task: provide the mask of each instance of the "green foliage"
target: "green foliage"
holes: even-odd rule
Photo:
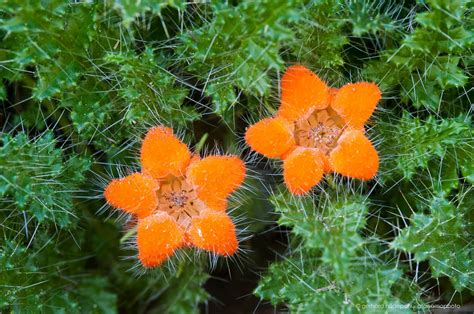
[[[389,178],[399,173],[406,179],[412,179],[418,170],[428,168],[429,164],[433,159],[442,159],[441,169],[449,174],[451,168],[457,178],[456,169],[460,168],[462,175],[472,183],[474,173],[472,168],[474,152],[473,150],[474,138],[471,119],[467,117],[448,118],[440,120],[431,115],[422,120],[405,111],[395,125],[392,121],[381,121],[377,127],[380,134],[384,139],[382,144],[388,160],[383,165],[382,178]],[[400,138],[405,139],[400,142]]]
[[[32,2],[28,5],[23,5],[14,1],[8,1],[1,3],[2,16],[0,29],[3,33],[1,46],[7,49],[2,49],[2,59],[7,61],[7,66],[1,68],[0,77],[13,81],[28,79],[33,72],[29,67],[35,66],[37,82],[32,87],[32,97],[39,100],[50,99],[58,94],[67,86],[75,85],[80,73],[85,70],[84,55],[76,52],[82,51],[91,44],[90,40],[94,30],[94,21],[95,15],[91,6],[79,6],[73,11],[66,2],[57,0],[43,4],[39,2]],[[65,32],[69,36],[63,36]]]
[[[389,33],[394,31],[397,27],[398,21],[392,17],[401,9],[401,8],[391,3],[378,2],[362,0],[350,1],[347,6],[348,13],[347,17],[352,25],[352,33],[356,36],[361,36],[367,34],[373,34],[375,35],[380,32],[384,32]]]
[[[21,122],[34,128],[41,125],[43,117],[52,115],[66,126],[72,125],[80,139],[90,142],[102,149],[115,153],[120,145],[131,134],[122,128],[140,128],[158,121],[183,125],[200,117],[193,108],[183,105],[183,101],[187,94],[187,89],[175,84],[175,76],[166,68],[170,65],[163,49],[154,54],[152,47],[144,48],[141,54],[135,51],[133,33],[125,34],[118,28],[110,27],[110,23],[119,22],[120,18],[112,13],[103,18],[107,8],[98,4],[79,3],[72,5],[64,1],[55,1],[45,4],[39,2],[26,6],[19,5],[13,0],[0,6],[3,13],[0,28],[3,32],[3,39],[0,45],[0,58],[7,61],[5,66],[0,69],[0,78],[13,82],[21,81],[21,85],[33,90],[30,98],[24,100],[28,111],[38,111],[37,101],[41,102],[41,114],[25,115]],[[147,11],[148,5],[141,1],[141,7],[134,13],[125,10],[123,22],[127,24],[135,13]],[[114,6],[119,7],[126,4],[118,1]],[[64,111],[69,117],[70,122],[64,119]],[[126,8],[134,8],[132,4],[127,2]],[[161,5],[155,4],[153,10]],[[32,74],[37,80],[31,79]]]
[[[168,313],[191,313],[196,312],[196,305],[205,302],[209,297],[208,293],[201,287],[206,281],[208,279],[208,275],[200,271],[199,268],[195,269],[186,269],[187,265],[182,265],[180,270],[177,273],[173,279],[176,282],[170,283],[170,287],[162,297],[162,302],[167,306],[161,306],[162,310]]]
[[[156,56],[151,48],[146,47],[140,55],[120,53],[108,53],[103,59],[110,64],[112,74],[117,72],[116,84],[123,87],[118,90],[118,95],[126,101],[130,107],[126,112],[122,114],[125,120],[133,124],[145,119],[152,112],[160,117],[164,122],[168,123],[174,120],[182,125],[199,117],[194,108],[181,106],[187,94],[187,89],[175,85],[175,77],[165,69],[156,65],[166,65],[166,57],[164,54]]]
[[[349,57],[346,50],[351,43],[350,36],[356,36],[364,38],[368,35],[374,35],[381,32],[392,33],[398,28],[398,22],[390,17],[400,10],[397,6],[393,7],[378,2],[362,0],[350,1],[346,3],[336,0],[325,0],[321,1],[310,1],[305,9],[303,17],[294,26],[296,30],[296,41],[293,41],[292,52],[302,62],[318,70],[327,70],[327,75],[334,79],[338,79],[334,73],[334,69],[343,70],[341,68]]]
[[[168,313],[198,313],[198,304],[205,302],[210,297],[202,286],[208,280],[209,276],[204,270],[202,262],[192,263],[188,260],[184,261],[173,260],[174,268],[169,268],[163,267],[156,270],[150,270],[143,274],[133,274],[130,270],[132,263],[117,263],[112,271],[113,276],[112,280],[116,286],[116,292],[118,295],[118,303],[123,310],[132,313],[147,313],[151,312]]]
[[[113,4],[114,8],[118,10],[122,16],[122,21],[126,27],[130,26],[130,25],[136,18],[141,16],[148,12],[155,14],[160,14],[162,9],[168,6],[173,6],[179,8],[185,8],[185,2],[180,0],[164,0],[156,1],[150,0],[138,1],[132,0],[123,0],[121,1],[108,1]]]
[[[409,283],[401,278],[401,272],[394,267],[388,267],[369,261],[363,266],[351,268],[350,277],[343,281],[335,282],[331,275],[326,274],[328,270],[318,264],[315,257],[305,252],[301,252],[283,262],[273,264],[269,270],[270,275],[264,277],[255,293],[263,298],[271,300],[272,304],[286,303],[291,311],[297,313],[313,312],[315,308],[323,312],[364,312],[369,310],[381,312],[395,311],[399,313],[409,312],[411,306],[422,309],[424,305],[415,299],[403,300],[392,292],[395,288],[410,292]]]
[[[348,42],[348,38],[344,35],[343,31],[346,21],[344,18],[344,8],[339,1],[328,0],[326,1],[314,1],[308,7],[303,18],[295,26],[297,39],[294,43],[293,51],[298,57],[298,59],[316,68],[329,68],[342,65],[344,62],[342,54],[343,48]]]
[[[416,15],[417,24],[414,30],[409,34],[396,46],[390,47],[381,53],[380,59],[369,64],[366,73],[369,78],[380,83],[384,90],[399,88],[402,101],[411,104],[416,108],[424,107],[429,110],[438,110],[443,100],[443,93],[448,90],[462,87],[468,82],[467,70],[468,62],[474,43],[474,33],[469,25],[471,12],[467,8],[467,1],[434,0],[426,2],[424,9],[429,9]]]
[[[283,61],[280,56],[279,50],[285,42],[292,39],[293,33],[285,24],[299,19],[298,11],[299,1],[277,0],[252,1],[246,0],[235,6],[229,3],[220,1],[213,1],[211,5],[212,15],[211,20],[201,27],[189,31],[181,36],[180,44],[177,48],[181,61],[185,63],[185,68],[199,78],[204,86],[205,95],[212,97],[214,111],[223,116],[236,104],[240,92],[258,96],[269,95],[271,82],[268,72],[272,70],[283,70]]]
[[[46,231],[42,230],[26,245],[17,240],[6,240],[0,250],[0,266],[2,270],[0,274],[0,309],[16,312],[68,313],[72,312],[81,313],[115,313],[117,297],[110,290],[110,284],[106,277],[98,275],[81,276],[78,272],[84,268],[84,258],[77,244],[71,241],[49,238]],[[78,237],[83,236],[77,232]],[[20,234],[17,238],[23,238]]]
[[[304,313],[316,308],[324,312],[330,311],[339,312],[358,312],[371,307],[387,310],[392,309],[407,310],[411,307],[422,307],[423,303],[415,290],[409,288],[409,281],[403,276],[403,272],[382,253],[381,240],[371,236],[363,236],[362,232],[365,226],[368,207],[367,201],[357,195],[340,195],[335,191],[317,198],[315,204],[312,199],[300,200],[279,194],[274,197],[275,208],[282,213],[279,224],[293,227],[291,232],[302,241],[296,241],[289,257],[282,262],[271,265],[268,275],[263,278],[255,293],[261,297],[269,300],[274,304],[285,302],[293,312]],[[408,295],[403,296],[398,289],[403,289]]]
[[[348,276],[350,265],[357,256],[358,250],[363,246],[364,242],[358,233],[365,226],[365,217],[367,214],[367,207],[363,200],[355,197],[342,200],[331,204],[331,200],[325,198],[318,200],[319,202],[313,206],[311,200],[296,200],[292,202],[288,196],[278,195],[273,200],[276,210],[283,213],[277,222],[283,226],[292,227],[292,231],[295,235],[300,236],[304,239],[304,246],[308,249],[320,249],[322,252],[321,259],[322,263],[329,267],[333,268],[335,277],[339,279],[344,279]]]
[[[444,199],[434,199],[427,205],[430,214],[416,213],[411,217],[411,224],[402,230],[400,234],[392,243],[392,247],[406,251],[411,252],[415,254],[415,261],[420,262],[425,260],[429,260],[433,277],[448,276],[453,282],[456,289],[461,290],[466,287],[474,291],[474,281],[471,274],[474,261],[474,249],[471,244],[472,236],[469,231],[472,230],[472,202],[473,193],[470,193],[464,197],[468,198],[469,204],[462,204],[457,207]]]
[[[471,0],[390,1],[342,0],[183,1],[179,0],[68,1],[64,0],[34,1],[5,0],[0,3],[0,200],[0,312],[29,313],[197,313],[204,302],[208,311],[215,312],[215,281],[229,278],[225,295],[234,295],[240,279],[247,290],[237,295],[253,294],[281,309],[298,313],[319,312],[423,312],[430,303],[470,304],[474,287],[473,219],[474,139],[472,116],[474,22]],[[197,150],[239,154],[249,162],[245,187],[229,200],[230,212],[241,232],[240,253],[234,258],[214,260],[187,248],[160,269],[146,270],[137,265],[136,249],[123,244],[132,233],[127,230],[133,223],[104,208],[103,187],[106,182],[138,167],[138,144],[145,130],[158,123],[170,126]],[[275,163],[248,156],[241,139],[249,123],[275,112],[279,102],[279,80],[287,65],[302,63],[321,75],[333,87],[362,80],[378,82],[384,97],[366,128],[381,157],[377,180],[362,182],[328,174],[312,195],[296,198],[281,190],[282,177]]]
[[[62,149],[56,147],[57,143],[52,132],[47,132],[31,142],[24,133],[20,133],[14,137],[7,135],[3,136],[0,148],[0,190],[1,196],[12,202],[16,211],[26,211],[41,223],[46,220],[58,224],[61,228],[70,226],[78,218],[73,205],[73,193],[78,190],[78,184],[84,181],[85,172],[90,168],[90,162],[89,158],[79,156],[67,157]]]

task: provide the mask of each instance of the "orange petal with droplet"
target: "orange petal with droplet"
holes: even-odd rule
[[[266,118],[249,127],[246,132],[245,139],[248,145],[255,151],[270,158],[279,158],[296,145],[295,140],[290,123],[283,119],[278,117],[276,118]]]
[[[111,206],[122,209],[128,213],[137,215],[139,217],[145,217],[151,214],[152,211],[158,207],[158,200],[156,191],[159,187],[159,183],[151,177],[140,173],[136,173],[120,179],[115,179],[111,181],[104,191],[104,195],[107,201]]]
[[[381,94],[380,90],[376,84],[365,82],[359,82],[357,83],[351,83],[344,86],[338,90],[332,101],[331,106],[343,119],[347,124],[353,127],[362,127],[372,114],[378,102],[381,98]]]
[[[324,163],[324,154],[318,150],[313,148],[298,147],[290,154],[287,157],[284,161],[283,167],[284,171],[284,181],[290,192],[296,195],[302,195],[310,191],[312,187],[319,183],[323,175],[325,166]]]
[[[160,265],[174,254],[175,250],[183,246],[185,242],[185,236],[184,232],[173,219],[168,214],[160,212],[160,213],[149,216],[139,221],[137,231],[137,242],[139,258],[144,267],[155,267]]]
[[[235,225],[226,213],[214,211],[204,211],[198,216],[193,218],[189,232],[190,238],[193,245],[204,250],[213,252],[220,255],[227,256],[233,255],[238,250],[238,243],[236,235]]]
[[[147,134],[142,144],[141,151],[141,162],[144,170],[155,178],[163,178],[169,175],[180,176],[184,174],[191,158],[191,154],[187,146],[174,136],[171,129],[169,128],[159,126],[151,129]]]
[[[290,66],[286,71],[281,80],[281,102],[278,115],[292,122],[307,116],[316,109],[319,110],[325,109],[328,105],[329,89],[325,83],[314,73],[307,68],[301,65],[296,65],[294,66]]]
[[[188,179],[195,189],[199,199],[206,203],[210,208],[218,210],[225,210],[227,203],[226,199],[228,195],[238,188],[242,183],[245,177],[246,168],[242,160],[236,156],[209,156],[193,163],[188,169]]]
[[[361,130],[355,129],[350,129],[345,131],[339,139],[336,147],[330,154],[329,161],[334,171],[345,176],[365,180],[370,180],[375,176],[378,170],[379,162],[379,155],[370,141]]]

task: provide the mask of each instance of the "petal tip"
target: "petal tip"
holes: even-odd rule
[[[284,161],[284,181],[290,192],[295,195],[303,195],[307,193],[316,185],[320,182],[324,173],[324,155],[318,150],[309,148],[297,147]]]
[[[235,225],[227,214],[222,212],[204,211],[200,216],[193,218],[189,234],[192,243],[197,247],[204,250],[210,251],[216,254],[224,256],[230,256],[236,253],[238,249],[238,243],[236,235]]]
[[[339,173],[342,175],[366,181],[372,179],[376,176],[379,166],[379,158],[378,153],[370,141],[361,130],[347,130],[340,138],[337,146],[330,154],[330,163],[335,172]]]
[[[152,178],[141,173],[134,173],[126,177],[119,179],[113,179],[104,190],[104,196],[108,204],[116,208],[119,208],[131,214],[135,214],[139,217],[144,217],[150,214],[158,205],[158,200],[155,192],[159,187],[158,183]]]
[[[139,255],[139,258],[143,266],[148,267],[155,267],[159,266],[170,257],[176,252],[174,251],[185,244],[185,233],[169,215],[165,213],[159,213],[148,217],[147,217],[139,221],[137,231],[137,243]]]
[[[158,126],[149,130],[143,141],[140,153],[140,157],[143,168],[151,175],[156,178],[163,178],[170,174],[176,176],[180,176],[184,174],[185,170],[188,165],[191,158],[191,154],[187,146],[183,143],[175,136],[173,134],[172,129],[162,126]]]
[[[359,82],[355,83],[349,83],[340,88],[332,99],[331,106],[344,120],[348,124],[353,127],[363,127],[363,126],[373,113],[381,97],[381,92],[379,88],[376,84],[368,82]]]
[[[283,119],[278,117],[276,118],[265,118],[250,126],[247,130],[245,135],[245,139],[248,145],[255,151],[269,158],[278,158],[282,156],[296,144],[291,128],[290,124]]]
[[[227,208],[227,203],[226,198],[242,184],[245,178],[246,172],[245,163],[239,157],[230,155],[231,156],[209,156],[197,161],[190,166],[187,173],[190,182],[196,190],[198,197],[210,207],[217,210],[221,210]]]
[[[290,121],[295,121],[304,117],[316,109],[321,110],[327,108],[330,94],[330,91],[327,85],[313,72],[304,66],[300,65],[295,65],[289,67],[285,72],[281,80],[281,102],[278,115]]]

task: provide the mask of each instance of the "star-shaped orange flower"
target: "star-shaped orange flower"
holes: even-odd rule
[[[137,234],[137,243],[140,261],[146,267],[153,267],[159,265],[173,255],[176,250],[185,246],[193,246],[225,256],[233,255],[239,248],[234,224],[225,211],[227,207],[227,197],[242,184],[246,171],[244,163],[237,156],[209,156],[202,159],[190,152],[187,146],[178,139],[169,128],[159,126],[151,129],[147,134],[142,144],[141,157],[142,171],[110,182],[104,192],[107,202],[114,207],[119,208],[130,214],[136,215],[138,219]]]
[[[378,154],[371,142],[365,135],[364,124],[372,114],[382,95],[377,85],[366,82],[350,83],[338,89],[330,88],[315,74],[305,67],[300,65],[288,67],[282,78],[281,83],[281,103],[276,117],[263,119],[247,129],[245,137],[247,143],[253,150],[270,158],[283,158],[284,180],[290,192],[296,195],[301,195],[310,191],[321,179],[324,173],[333,171],[349,177],[365,180],[370,180],[376,175],[379,163]]]

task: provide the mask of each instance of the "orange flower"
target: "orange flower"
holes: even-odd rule
[[[244,163],[237,156],[209,156],[202,159],[195,155],[193,156],[186,145],[175,136],[170,128],[162,127],[155,127],[148,132],[142,144],[141,155],[142,172],[132,174],[124,178],[112,180],[103,192],[108,203],[138,217],[137,242],[140,262],[146,267],[156,267],[172,256],[177,249],[187,246],[193,246],[225,256],[233,255],[238,249],[235,226],[225,211],[227,207],[227,197],[242,184],[246,171]]]
[[[281,83],[281,100],[280,107],[276,116],[272,118],[266,118],[249,127],[246,132],[245,138],[247,143],[253,150],[270,158],[283,158],[284,180],[290,192],[296,195],[301,195],[310,191],[321,179],[324,173],[333,171],[346,176],[366,180],[372,179],[377,173],[379,162],[378,154],[371,142],[365,135],[364,124],[369,119],[381,97],[381,93],[377,85],[366,82],[350,83],[338,89],[330,88],[315,74],[305,67],[300,65],[288,67],[282,78]]]

